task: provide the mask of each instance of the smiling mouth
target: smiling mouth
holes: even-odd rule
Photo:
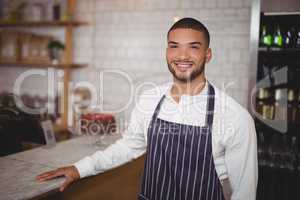
[[[193,65],[193,63],[191,62],[174,62],[174,63],[176,67],[177,68],[182,71],[183,69],[184,71],[192,67]]]

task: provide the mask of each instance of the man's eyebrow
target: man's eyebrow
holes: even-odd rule
[[[188,44],[193,45],[200,45],[201,47],[202,43],[200,42],[192,42]]]
[[[201,47],[202,43],[200,42],[191,42],[187,44],[192,45],[200,45]],[[173,44],[176,45],[180,43],[173,41],[169,41],[168,44]]]
[[[178,42],[173,41],[169,41],[168,44],[178,44]]]

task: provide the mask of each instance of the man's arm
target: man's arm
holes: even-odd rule
[[[109,169],[114,168],[142,155],[146,149],[146,144],[144,135],[143,130],[143,117],[139,111],[135,107],[132,113],[129,125],[127,129],[120,140],[113,144],[103,151],[97,151],[92,156],[88,156],[77,162],[74,165],[78,170],[81,178],[88,176],[97,174],[105,171]]]
[[[138,157],[144,153],[146,149],[146,143],[143,130],[144,132],[145,119],[141,112],[140,113],[137,107],[132,111],[130,122],[128,128],[122,136],[122,138],[103,151],[98,151],[93,154],[82,159],[77,162],[73,165],[60,168],[40,174],[35,178],[39,181],[44,181],[55,178],[55,177],[64,176],[66,177],[66,181],[60,186],[60,191],[62,191],[68,186],[75,181],[81,178],[88,176],[97,174],[104,171],[118,166]]]
[[[226,143],[225,158],[230,184],[232,188],[232,193],[231,200],[255,200],[256,196],[256,190],[258,178],[257,156],[257,152],[256,133],[254,123],[252,118],[248,112],[243,111],[238,119],[233,126],[235,127],[233,132],[232,137],[228,138]]]

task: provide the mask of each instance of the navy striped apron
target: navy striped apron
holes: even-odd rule
[[[206,116],[206,123],[204,127],[181,124],[167,121],[157,118],[158,114],[165,95],[160,100],[155,110],[147,132],[148,143],[143,176],[141,187],[141,191],[138,197],[139,200],[224,200],[221,185],[217,174],[215,168],[212,151],[212,135],[211,133],[213,121],[214,101],[214,88],[208,83],[208,94]]]

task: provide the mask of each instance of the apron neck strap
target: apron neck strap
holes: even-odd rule
[[[165,97],[165,95],[163,95],[160,100],[155,109],[152,119],[156,119],[160,110],[161,105]]]
[[[207,103],[205,124],[210,128],[212,127],[214,114],[215,95],[215,91],[213,87],[209,82],[208,84],[208,88]],[[153,115],[153,119],[156,119],[160,110],[161,105],[165,97],[165,95],[163,95],[160,100],[156,107]]]
[[[214,114],[215,97],[215,91],[212,85],[208,83],[208,92],[207,101],[206,118],[206,125],[210,128],[212,127]]]

